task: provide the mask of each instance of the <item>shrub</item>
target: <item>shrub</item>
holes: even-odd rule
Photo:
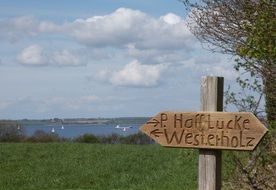
[[[135,144],[139,145],[146,144],[150,144],[154,142],[146,135],[139,132],[140,133],[132,134],[134,135],[129,135],[125,137],[122,137],[121,142],[123,144]]]
[[[80,136],[75,139],[76,142],[83,143],[100,143],[100,140],[95,135],[91,134],[85,134],[81,136]]]
[[[26,139],[27,142],[32,142],[36,143],[41,142],[41,143],[54,142],[59,142],[64,141],[67,139],[61,138],[56,134],[52,133],[47,133],[41,130],[37,130],[32,136]]]
[[[0,121],[0,142],[18,142],[22,141],[23,138],[24,140],[24,134],[22,129],[17,127],[19,125],[15,122],[9,121]]]
[[[100,143],[105,144],[120,144],[121,140],[121,136],[117,134],[113,133],[114,134],[103,136],[98,137],[100,138]]]

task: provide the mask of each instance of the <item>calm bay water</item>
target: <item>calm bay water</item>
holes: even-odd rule
[[[64,129],[63,130],[61,125],[29,125],[23,126],[23,129],[26,135],[29,136],[33,135],[35,131],[40,130],[41,130],[48,133],[52,133],[53,128],[54,129],[55,133],[59,135],[60,137],[71,138],[77,137],[84,134],[105,135],[109,135],[115,133],[115,134],[124,135],[128,135],[138,133],[140,125],[131,125],[133,126],[125,125],[120,125],[120,128],[114,128],[117,126],[111,125],[75,125],[71,124],[73,125],[63,125]],[[124,127],[132,127],[130,128],[126,128],[124,132],[123,126]]]

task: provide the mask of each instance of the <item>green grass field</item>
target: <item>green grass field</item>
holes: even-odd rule
[[[43,144],[11,143],[0,143],[0,190],[21,190],[70,189],[117,190],[179,190],[190,190],[197,189],[197,163],[198,151],[190,149],[179,149],[165,148],[158,145],[111,145],[89,144],[67,143],[47,143]],[[228,178],[231,170],[226,158],[224,162],[223,176],[224,180]]]

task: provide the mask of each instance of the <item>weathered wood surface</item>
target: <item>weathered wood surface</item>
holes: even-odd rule
[[[222,159],[222,150],[206,149],[199,149],[198,177],[198,184],[199,190],[221,190],[221,181]],[[201,78],[201,111],[223,111],[223,96],[224,78],[222,77],[218,77],[206,76]]]
[[[163,146],[195,148],[220,149],[249,150],[253,150],[265,134],[267,132],[267,128],[251,113],[245,112],[161,112],[150,120],[139,129]]]

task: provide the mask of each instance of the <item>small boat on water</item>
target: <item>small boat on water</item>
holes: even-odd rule
[[[64,128],[63,124],[61,127],[62,131]]]
[[[21,130],[21,126],[19,125],[17,125],[17,130]]]
[[[52,133],[55,133],[55,129],[53,127],[51,130]]]
[[[125,127],[121,127],[118,125],[114,128],[119,129],[121,129],[125,132],[129,129],[133,128],[131,127],[133,126]]]

